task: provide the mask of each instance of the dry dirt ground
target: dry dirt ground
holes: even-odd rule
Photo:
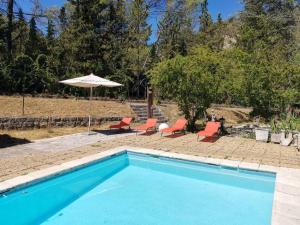
[[[90,102],[87,100],[65,99],[38,98],[25,97],[25,116],[31,116],[29,117],[40,116],[87,116],[90,112],[92,116],[104,117],[119,116],[131,116],[132,112],[128,104],[123,103],[114,101],[91,101],[91,110],[90,107]],[[18,116],[22,116],[22,97],[14,97],[0,96],[0,117]]]
[[[39,98],[25,97],[25,116],[33,117],[34,116],[85,116],[90,112],[94,116],[118,116],[122,117],[127,116],[135,116],[128,103],[123,103],[116,101],[105,101],[95,100],[91,102],[91,111],[89,108],[89,100],[63,99]],[[226,119],[226,123],[235,124],[249,121],[249,114],[252,110],[249,108],[235,108],[215,106],[209,109],[207,113],[211,113],[212,109],[218,118],[222,116]],[[0,117],[18,116],[22,116],[22,97],[16,97],[0,96]],[[178,117],[182,116],[178,109],[177,105],[171,103],[169,104],[162,104],[159,106],[163,112],[170,120],[170,122],[174,122]]]
[[[250,117],[249,115],[251,111],[251,108],[232,107],[214,106],[207,110],[207,111],[210,115],[213,111],[215,115],[219,118],[224,117],[226,120],[226,124],[236,124],[248,122],[250,121]],[[160,105],[160,108],[165,115],[169,118],[171,123],[175,122],[177,118],[182,116],[182,112],[181,114],[176,104],[164,104]]]

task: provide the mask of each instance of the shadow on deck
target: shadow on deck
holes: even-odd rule
[[[13,137],[9,135],[5,134],[1,134],[0,137],[0,148],[4,148],[13,146],[18,145],[31,143],[31,141],[27,139],[25,139]]]

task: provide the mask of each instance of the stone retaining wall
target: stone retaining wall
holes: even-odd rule
[[[226,130],[230,136],[235,137],[235,136],[242,137],[255,138],[255,129],[259,126],[247,125],[239,125],[241,126],[236,126],[226,127]]]
[[[9,129],[30,129],[37,128],[58,127],[69,127],[84,126],[88,126],[88,124],[89,118],[87,117],[3,117],[1,118],[0,119],[0,130]],[[104,122],[111,121],[119,121],[122,119],[119,117],[92,117],[91,124],[92,125],[99,125]]]

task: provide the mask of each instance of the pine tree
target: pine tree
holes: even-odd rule
[[[244,0],[245,8],[241,15],[242,24],[239,37],[238,43],[241,48],[250,55],[249,64],[246,70],[247,75],[245,85],[248,94],[247,99],[249,103],[254,109],[254,114],[260,114],[266,117],[270,117],[275,109],[284,113],[284,109],[295,100],[297,89],[295,85],[297,78],[297,73],[292,62],[293,62],[297,48],[295,38],[295,30],[296,18],[294,13],[297,5],[295,0],[272,0],[266,1]]]
[[[200,25],[200,31],[205,32],[207,32],[212,24],[212,19],[210,13],[209,15],[208,6],[208,0],[204,0],[204,1],[200,3],[201,8]]]
[[[159,55],[161,59],[168,59],[173,58],[177,54],[186,55],[188,51],[188,47],[190,44],[193,38],[192,20],[191,19],[192,13],[191,9],[187,6],[185,1],[179,0],[174,3],[175,4],[170,4],[163,18],[160,22],[158,28],[159,26],[159,34],[157,43],[159,51]]]
[[[218,13],[217,20],[217,24],[220,25],[224,22],[223,21],[221,13]]]
[[[193,8],[190,8],[190,7],[185,0],[177,0],[175,3],[177,26],[180,31],[178,39],[177,47],[178,49],[177,50],[180,55],[186,56],[188,53],[188,49],[192,42],[194,38],[194,34],[192,26]]]
[[[34,58],[36,57],[38,53],[36,52],[38,51],[37,46],[38,38],[36,22],[34,17],[33,16],[30,20],[29,25],[29,35],[28,40],[26,46],[26,55],[30,56],[30,57]]]
[[[0,62],[4,61],[4,58],[5,60],[7,56],[6,53],[6,38],[5,33],[6,29],[6,25],[4,16],[0,13]]]
[[[20,55],[25,54],[25,45],[26,41],[28,38],[28,30],[27,23],[24,16],[22,9],[20,7],[18,14],[18,19],[16,23],[15,24],[14,34],[15,38],[14,37],[15,42],[14,45],[15,53],[14,55],[16,56]]]
[[[172,17],[172,13],[170,9],[168,9],[165,14],[162,20],[159,22],[158,27],[158,38],[157,43],[159,51],[158,55],[161,60],[163,59],[167,59],[172,58],[175,56],[175,51],[174,53],[175,48],[174,44],[174,40],[173,40],[176,34],[173,33],[174,29],[172,29],[174,25],[174,18]]]
[[[19,8],[18,15],[18,20],[21,22],[25,22],[23,23],[27,22],[25,20],[24,14],[22,8]]]
[[[270,50],[276,48],[283,50],[282,46],[285,46],[286,52],[282,52],[285,56],[290,58],[295,49],[295,31],[296,19],[294,15],[296,8],[296,0],[270,0],[266,2],[250,0],[244,0],[245,10],[241,15],[241,19],[243,24],[240,34],[239,45],[245,50],[249,52],[256,51],[256,48]]]
[[[47,32],[47,40],[49,45],[51,45],[55,37],[55,26],[52,20],[49,17],[48,21]]]
[[[7,33],[6,37],[7,43],[7,57],[8,65],[11,62],[13,53],[13,42],[12,38],[13,26],[13,16],[14,10],[13,12],[14,6],[14,0],[8,0],[7,5]]]
[[[29,30],[28,39],[26,43],[25,50],[26,55],[30,56],[34,61],[35,59],[39,54],[46,53],[47,49],[46,43],[43,36],[42,35],[39,31],[36,24],[35,17],[33,17],[30,19],[29,26]]]
[[[67,27],[67,22],[66,9],[65,7],[61,7],[60,10],[59,16],[57,17],[59,17],[60,27],[61,31],[65,31]]]
[[[149,7],[145,1],[141,0],[133,0],[130,6],[130,10],[128,18],[129,24],[128,28],[130,48],[128,50],[130,57],[130,63],[131,61],[130,67],[134,74],[136,79],[135,82],[135,90],[137,90],[137,95],[140,96],[141,82],[141,77],[145,76],[145,66],[147,62],[147,58],[149,53],[148,51],[147,42],[151,34],[151,28],[147,21],[149,14]]]
[[[224,26],[220,12],[219,14],[218,14],[216,22],[213,22],[210,14],[208,8],[208,2],[209,1],[205,0],[200,3],[201,8],[200,23],[200,31],[197,35],[197,43],[203,46],[209,47],[209,48],[213,50],[220,51],[223,49],[224,43]]]

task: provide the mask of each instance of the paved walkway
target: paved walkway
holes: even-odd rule
[[[104,131],[102,132],[91,132],[90,134],[87,132],[81,133],[62,136],[52,138],[37,140],[31,143],[0,149],[0,159],[8,157],[15,157],[19,155],[23,155],[36,153],[41,152],[57,152],[66,151],[88,145],[103,141],[107,141],[118,138],[129,136],[135,134],[134,132],[126,132],[118,133],[115,131]]]

